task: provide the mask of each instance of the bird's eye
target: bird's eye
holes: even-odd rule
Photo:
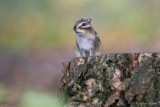
[[[82,26],[85,26],[87,24],[83,23],[82,22]]]

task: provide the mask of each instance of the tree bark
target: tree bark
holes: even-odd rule
[[[113,54],[98,56],[78,58],[74,58],[69,62],[63,64],[63,70],[62,68],[63,75],[61,83],[60,92],[62,97],[65,97],[66,105],[76,107],[114,107],[139,107],[143,106],[144,107],[149,106],[160,107],[160,53],[129,53],[127,54]]]

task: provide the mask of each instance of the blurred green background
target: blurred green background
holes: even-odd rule
[[[19,107],[41,107],[40,105],[57,106],[61,106],[61,104],[55,105],[57,104],[51,101],[55,101],[61,77],[62,62],[68,61],[75,56],[74,52],[75,44],[75,36],[72,30],[75,22],[80,19],[91,17],[93,20],[93,25],[100,37],[104,50],[104,54],[110,53],[129,52],[156,52],[160,51],[159,45],[160,45],[160,0],[78,0],[14,0],[0,0],[0,107],[4,105],[6,106]],[[42,102],[37,106],[37,102]]]

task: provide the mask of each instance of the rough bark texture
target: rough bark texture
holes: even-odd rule
[[[60,92],[63,97],[68,97],[64,100],[67,102],[66,106],[91,107],[144,107],[160,107],[160,53],[130,53],[126,54],[112,54],[100,56],[91,57],[77,58],[72,59],[70,62],[63,64],[63,77],[61,83]]]

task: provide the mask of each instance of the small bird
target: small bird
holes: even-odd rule
[[[97,33],[92,26],[92,20],[91,18],[83,19],[82,17],[82,19],[76,22],[73,29],[76,35],[76,56],[79,57],[83,57],[94,56],[101,55],[103,50],[102,47],[101,42]]]

